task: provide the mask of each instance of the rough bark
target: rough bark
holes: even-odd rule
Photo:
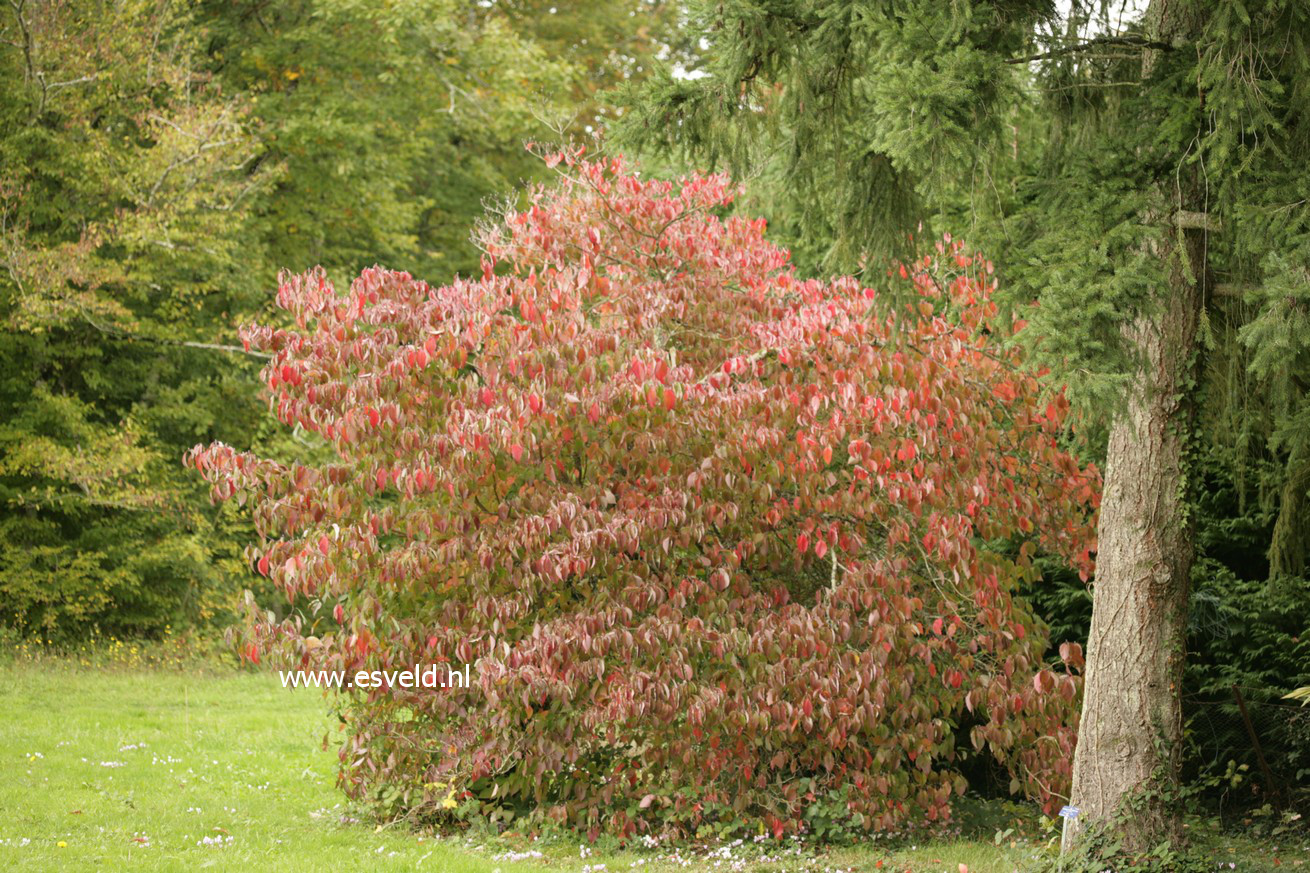
[[[1192,533],[1185,498],[1185,439],[1191,421],[1186,387],[1194,368],[1201,299],[1197,288],[1180,267],[1173,269],[1161,310],[1135,319],[1124,334],[1144,362],[1124,410],[1112,428],[1107,457],[1082,717],[1075,755],[1072,802],[1082,813],[1065,835],[1070,842],[1086,822],[1105,822],[1121,811],[1128,813],[1121,829],[1127,846],[1147,846],[1176,831],[1176,810],[1170,808],[1169,789],[1177,785],[1182,725],[1179,691],[1184,657],[1188,584],[1193,554]],[[1140,798],[1141,806],[1130,811],[1123,805],[1131,798]]]
[[[1180,231],[1176,216],[1199,207],[1187,181],[1178,176],[1159,185],[1160,200],[1173,206],[1173,215],[1143,216],[1148,223],[1170,227],[1148,251],[1162,262],[1166,279],[1154,303],[1124,328],[1125,341],[1139,363],[1124,408],[1112,426],[1107,454],[1082,715],[1074,762],[1072,802],[1081,812],[1066,828],[1063,848],[1068,849],[1087,826],[1114,825],[1127,850],[1145,849],[1181,835],[1176,796],[1182,739],[1181,686],[1185,649],[1189,578],[1195,548],[1187,504],[1186,442],[1193,418],[1189,394],[1196,373],[1202,294],[1196,278],[1205,276],[1203,227]],[[1187,22],[1167,20],[1167,4],[1156,2],[1147,11],[1147,21],[1163,41],[1186,36]],[[1143,60],[1142,80],[1149,78],[1154,60],[1149,50]]]

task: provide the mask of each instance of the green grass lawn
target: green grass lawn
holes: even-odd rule
[[[782,854],[776,849],[747,845],[588,854],[576,841],[477,840],[419,835],[402,826],[380,828],[346,804],[332,784],[336,757],[320,745],[329,724],[320,692],[282,689],[275,676],[228,672],[176,672],[161,670],[98,670],[20,662],[0,668],[7,692],[0,735],[0,870],[361,870],[502,871],[605,869],[606,873],[631,870],[907,871],[957,873],[962,862],[973,873],[1007,873],[1032,862],[1044,846],[1035,810],[1016,804],[987,804],[969,830],[977,836],[887,847],[877,843],[823,853]],[[1302,847],[1255,846],[1244,842],[1225,847],[1216,842],[1215,859],[1233,859],[1239,870],[1289,869],[1306,864]],[[1016,832],[996,844],[992,834],[1008,827]],[[513,853],[541,852],[541,858],[513,859]],[[774,861],[758,861],[761,851],[775,855]]]

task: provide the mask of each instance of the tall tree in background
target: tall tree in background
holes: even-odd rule
[[[237,515],[215,512],[176,462],[187,445],[214,439],[261,444],[273,455],[299,457],[321,448],[312,438],[262,428],[254,388],[257,364],[235,341],[235,327],[256,318],[279,269],[321,265],[343,278],[376,262],[430,276],[477,269],[479,255],[467,238],[485,203],[544,171],[522,143],[546,135],[586,80],[527,24],[489,6],[452,0],[383,4],[328,0],[185,3],[154,0],[14,0],[0,12],[0,315],[6,329],[0,340],[0,623],[44,638],[77,637],[96,627],[107,633],[142,635],[221,616],[254,578],[238,552]],[[609,33],[641,26],[638,18],[614,14]]]
[[[1304,375],[1310,217],[1307,181],[1288,159],[1310,149],[1310,9],[1291,0],[1240,3],[1156,2],[1126,17],[1121,6],[1077,3],[1063,17],[1045,0],[957,3],[800,2],[788,4],[726,0],[696,5],[695,23],[712,43],[702,79],[663,77],[632,93],[620,135],[631,144],[679,149],[694,158],[725,161],[740,171],[785,167],[784,211],[815,237],[831,237],[825,263],[846,266],[910,247],[908,233],[922,218],[1003,242],[1011,281],[1040,306],[1025,310],[1043,357],[1094,422],[1097,409],[1111,410],[1086,692],[1072,791],[1085,823],[1121,822],[1127,845],[1140,848],[1174,832],[1181,731],[1180,700],[1189,577],[1193,558],[1194,392],[1214,300],[1224,294],[1245,294],[1257,313],[1241,334],[1252,347],[1252,372],[1280,394]],[[1309,436],[1303,404],[1293,398],[1279,417],[1288,492],[1283,507],[1299,506],[1306,485],[1296,468]],[[1279,347],[1297,350],[1293,363],[1273,364]]]
[[[695,54],[694,35],[681,28],[682,5],[674,0],[501,0],[479,7],[484,14],[503,15],[518,34],[530,35],[532,41],[546,49],[552,56],[569,58],[571,66],[571,90],[569,106],[571,134],[586,134],[598,131],[612,119],[613,110],[604,92],[620,84],[642,82],[661,65],[680,67],[686,65]]]
[[[250,236],[241,210],[270,185],[270,173],[257,167],[247,99],[224,92],[201,67],[188,14],[158,2],[66,2],[14,2],[4,11],[0,66],[0,312],[4,327],[0,359],[0,622],[49,638],[98,626],[106,633],[145,634],[222,611],[223,579],[241,568],[240,554],[214,535],[219,520],[177,468],[175,448],[201,433],[249,434],[259,407],[246,399],[255,370],[224,349],[220,324],[253,305],[247,263],[260,260],[259,242]]]
[[[343,278],[377,262],[425,276],[477,269],[478,253],[469,240],[470,229],[483,213],[485,200],[501,196],[540,170],[523,148],[524,140],[549,134],[551,125],[568,115],[565,101],[574,71],[571,63],[549,52],[495,10],[456,0],[429,0],[391,4],[328,0],[240,1],[202,3],[196,17],[208,36],[207,53],[216,75],[231,90],[249,96],[260,133],[261,161],[281,168],[276,190],[257,205],[253,219],[269,250],[273,270],[321,265]]]

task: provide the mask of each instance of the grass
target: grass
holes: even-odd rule
[[[285,691],[274,676],[226,671],[85,668],[65,662],[19,662],[0,667],[9,698],[0,723],[0,859],[0,870],[202,870],[302,871],[311,869],[485,873],[542,870],[578,871],[673,870],[905,871],[958,873],[961,863],[972,873],[1006,873],[1031,863],[1044,844],[1033,809],[1017,804],[976,805],[965,835],[894,846],[873,843],[817,854],[805,850],[765,863],[759,855],[779,851],[766,845],[593,852],[573,840],[479,839],[418,834],[404,827],[379,827],[345,804],[332,783],[336,756],[321,745],[329,726],[321,694],[307,690]],[[1238,863],[1237,870],[1293,869],[1306,863],[1299,851],[1287,852],[1272,867],[1277,848],[1229,840],[1216,844],[1215,860]],[[1015,832],[998,843],[991,835],[1009,827]],[[541,852],[541,858],[512,859],[512,853]]]

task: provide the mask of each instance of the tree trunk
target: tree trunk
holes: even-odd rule
[[[1310,458],[1301,443],[1293,446],[1286,468],[1285,481],[1280,497],[1279,512],[1272,532],[1269,553],[1271,579],[1300,576],[1305,573],[1307,566],[1307,548],[1310,543],[1310,509],[1306,495],[1310,488]]]
[[[1062,847],[1067,851],[1085,828],[1112,826],[1128,851],[1142,850],[1181,836],[1177,796],[1182,738],[1181,687],[1185,651],[1190,571],[1194,554],[1193,532],[1187,501],[1186,444],[1194,419],[1190,393],[1198,368],[1198,331],[1203,301],[1198,278],[1206,275],[1204,236],[1195,231],[1182,232],[1171,225],[1182,211],[1200,209],[1193,173],[1186,173],[1158,184],[1159,200],[1177,211],[1145,217],[1148,222],[1167,227],[1161,240],[1150,244],[1149,253],[1161,262],[1166,280],[1150,307],[1124,328],[1124,339],[1138,366],[1125,403],[1111,429],[1099,521],[1097,562],[1082,714],[1074,759],[1072,803],[1081,812],[1067,824]],[[1167,21],[1167,3],[1152,2],[1145,21],[1159,40],[1172,41],[1196,22]],[[1142,79],[1149,79],[1156,58],[1151,50],[1143,58]]]
[[[1098,535],[1098,549],[1083,709],[1074,761],[1072,802],[1081,814],[1066,830],[1066,849],[1086,823],[1108,823],[1119,812],[1125,813],[1120,832],[1129,847],[1146,847],[1176,833],[1176,816],[1170,789],[1177,786],[1182,728],[1180,694],[1186,631],[1186,612],[1193,544],[1185,497],[1184,452],[1191,417],[1186,393],[1195,364],[1201,295],[1180,267],[1172,270],[1167,295],[1159,311],[1136,319],[1124,334],[1143,362],[1125,408],[1111,430]],[[1142,805],[1124,806],[1132,797]]]

